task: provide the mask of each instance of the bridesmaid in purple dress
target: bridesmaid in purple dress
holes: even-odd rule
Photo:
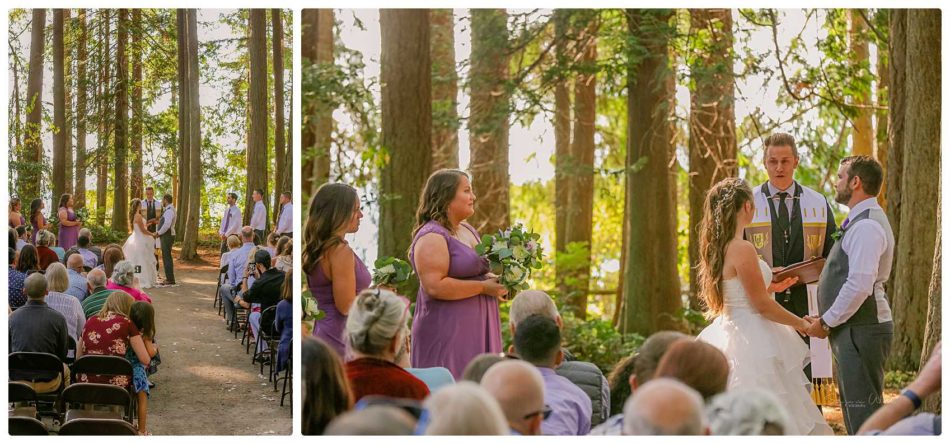
[[[78,242],[78,236],[81,226],[81,221],[77,220],[76,214],[73,210],[74,201],[71,194],[62,194],[59,205],[58,212],[58,216],[60,225],[59,232],[59,246],[65,250],[72,248]]]
[[[31,201],[30,218],[30,222],[32,227],[31,238],[31,243],[36,246],[36,237],[40,230],[47,229],[47,222],[45,217],[42,213],[42,210],[45,209],[45,202],[41,199],[38,198]]]
[[[19,198],[15,197],[10,198],[9,211],[9,216],[8,220],[10,228],[16,228],[26,224],[26,220],[24,216],[20,213],[22,204]]]
[[[473,250],[481,238],[474,228],[463,221],[473,215],[475,196],[467,173],[459,170],[440,170],[429,176],[417,213],[409,259],[421,282],[417,297],[412,329],[411,361],[413,368],[446,367],[458,381],[470,360],[481,353],[502,353],[502,344],[498,304],[507,294],[507,290],[489,275],[488,263]]]
[[[344,331],[349,310],[358,293],[371,285],[371,276],[366,266],[344,240],[344,235],[358,231],[362,214],[356,189],[346,184],[335,183],[322,185],[311,200],[308,219],[305,225],[302,256],[303,269],[307,274],[308,287],[317,301],[319,310],[325,313],[324,317],[315,323],[313,335],[323,340],[338,353],[341,358],[346,359]]]

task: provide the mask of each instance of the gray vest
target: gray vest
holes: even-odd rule
[[[888,235],[886,249],[882,255],[878,275],[885,276],[884,280],[875,282],[872,294],[868,296],[855,313],[841,325],[866,325],[879,323],[878,315],[879,309],[876,295],[885,293],[883,285],[890,273],[893,256],[894,242],[892,232],[888,221],[882,210],[873,212],[869,208],[850,220],[849,224],[843,231],[842,237],[833,246],[820,277],[817,297],[819,305],[820,313],[824,314],[832,307],[848,277],[849,271],[849,257],[842,248],[844,236],[849,229],[855,226],[857,222],[868,219],[880,224]]]

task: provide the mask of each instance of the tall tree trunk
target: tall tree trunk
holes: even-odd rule
[[[308,104],[303,111],[303,119],[301,144],[303,151],[303,168],[302,187],[305,197],[314,194],[319,186],[329,181],[330,165],[330,152],[332,140],[333,118],[333,108],[325,103]],[[332,9],[304,9],[302,15],[302,58],[312,64],[334,64],[334,14]]]
[[[934,160],[940,157],[940,102],[932,99],[939,96],[941,88],[940,55],[940,14],[934,10],[910,10],[907,14],[906,72],[905,147],[913,147],[913,155],[905,156],[901,188],[902,222],[896,254],[898,267],[893,296],[894,337],[889,365],[892,369],[912,370],[916,368],[920,360],[927,307],[927,284],[931,279],[932,260],[938,225],[934,197],[940,195],[935,182]]]
[[[201,204],[202,175],[201,160],[200,106],[199,95],[199,72],[197,26],[197,9],[187,9],[184,23],[187,29],[185,54],[187,73],[186,77],[188,84],[187,116],[189,121],[187,126],[188,148],[188,176],[182,176],[181,181],[184,193],[188,193],[187,200],[186,219],[180,257],[184,260],[192,260],[197,258],[197,246]]]
[[[31,40],[26,102],[27,116],[24,141],[25,167],[18,175],[19,182],[17,188],[23,201],[39,197],[42,189],[42,161],[43,151],[41,131],[42,127],[42,110],[43,106],[42,97],[44,68],[43,59],[45,41],[46,9],[37,8],[32,11],[32,19]]]
[[[79,209],[85,207],[86,181],[86,123],[87,101],[87,85],[89,80],[87,76],[87,51],[88,29],[85,9],[78,9],[78,22],[79,28],[77,50],[77,82],[76,121],[76,139],[74,184],[74,208]]]
[[[267,167],[268,105],[267,83],[266,10],[260,9],[250,9],[249,14],[248,39],[249,73],[248,102],[248,109],[250,124],[248,135],[247,160],[247,176],[244,211],[244,223],[248,224],[253,213],[254,203],[252,196],[253,190],[259,188],[264,191],[263,196],[268,196],[267,189],[268,182]]]
[[[406,257],[410,243],[418,197],[431,170],[432,158],[432,125],[430,39],[428,9],[382,9],[380,14],[381,42],[381,88],[382,144],[391,155],[382,170],[380,184],[380,207],[378,256]],[[410,59],[414,63],[403,63]]]
[[[115,179],[112,226],[115,231],[129,230],[129,218],[128,211],[129,207],[128,152],[128,58],[127,54],[129,9],[118,9],[116,65],[115,105],[116,109],[115,126]]]
[[[698,226],[701,220],[706,193],[715,184],[724,178],[736,176],[738,172],[736,160],[737,148],[734,105],[735,99],[733,65],[733,54],[732,11],[728,9],[690,9],[691,28],[695,39],[702,42],[703,49],[690,54],[690,77],[692,88],[690,93],[689,144],[689,264],[699,264],[699,233]],[[692,310],[701,310],[696,266],[690,266],[690,285],[689,303]]]
[[[272,21],[272,34],[273,67],[274,79],[275,129],[274,133],[275,147],[274,191],[273,208],[277,209],[280,193],[288,190],[281,188],[283,176],[287,174],[286,166],[286,158],[293,153],[285,149],[285,133],[283,65],[283,29],[281,13],[281,9],[271,9]],[[272,214],[275,225],[277,221],[278,211],[274,210]]]
[[[293,125],[286,125],[286,144],[284,168],[285,173],[281,179],[279,190],[282,192],[292,192],[293,186],[293,177],[296,172],[295,165],[293,158]],[[287,117],[287,121],[291,121],[293,114],[293,100],[289,100],[288,104]],[[279,213],[277,210],[279,199],[275,204],[275,209],[274,213],[278,213],[275,217],[275,221]],[[288,82],[291,86],[293,83],[292,73],[290,79],[289,77]]]
[[[856,92],[853,98],[853,104],[858,107],[857,114],[853,121],[852,142],[852,154],[857,155],[874,155],[874,134],[871,121],[872,112],[870,108],[871,103],[870,96],[870,89]],[[850,9],[850,26],[849,33],[850,55],[852,66],[859,71],[859,76],[870,76],[869,50],[868,45],[867,26],[863,18],[864,10],[860,9]]]
[[[674,73],[670,65],[669,44],[671,29],[669,21],[673,13],[669,10],[629,10],[628,17],[632,40],[643,48],[636,48],[637,53],[646,55],[630,65],[628,73],[628,114],[627,193],[629,218],[628,231],[628,255],[624,270],[625,278],[624,331],[646,336],[660,329],[675,329],[681,326],[674,316],[681,307],[679,280],[676,269],[677,245],[672,195],[674,186],[669,170],[672,154],[673,132],[670,118],[674,107]]]
[[[571,174],[571,183],[568,189],[568,211],[565,230],[565,239],[566,245],[574,244],[583,247],[583,252],[577,256],[568,271],[566,301],[579,319],[586,319],[590,274],[593,217],[595,130],[596,108],[597,42],[598,23],[597,12],[586,11],[578,13],[577,29],[579,33],[576,43],[579,56],[578,71],[574,84],[574,106],[573,139],[570,147],[573,166],[570,170]]]
[[[73,54],[76,44],[76,40],[74,36],[75,32],[72,28],[71,11],[65,8],[63,15],[64,24],[63,28],[64,36],[64,65],[65,69],[64,76],[64,96],[65,110],[64,131],[66,135],[65,141],[64,162],[65,169],[64,178],[64,192],[73,194],[73,137],[72,133],[74,120],[73,87],[73,81],[75,77],[72,64],[73,60]]]
[[[504,9],[471,9],[472,45],[470,79],[470,116],[468,124],[470,137],[469,142],[471,157],[469,169],[473,177],[473,189],[484,198],[476,201],[476,212],[468,221],[482,234],[491,234],[510,225],[509,218],[509,93],[507,84],[509,73],[507,14]]]
[[[61,195],[65,193],[65,173],[66,165],[65,158],[67,133],[66,128],[65,76],[64,53],[64,9],[54,9],[52,42],[53,48],[53,102],[54,114],[53,123],[56,129],[53,138],[52,189],[51,202],[48,206],[54,214],[57,210],[57,204]]]
[[[189,116],[190,103],[189,56],[188,48],[189,34],[188,28],[189,24],[189,12],[185,9],[178,9],[176,18],[178,37],[177,41],[178,59],[177,83],[178,87],[178,172],[177,176],[178,180],[176,185],[177,207],[182,213],[177,219],[176,234],[176,241],[184,241],[187,221],[187,212],[190,207],[189,202],[190,194],[185,186],[190,178],[190,127],[191,120]]]
[[[100,79],[101,91],[97,96],[100,109],[100,131],[98,136],[97,169],[97,189],[96,224],[100,226],[105,224],[108,184],[108,170],[109,150],[111,134],[110,121],[110,98],[113,94],[111,72],[111,58],[110,43],[111,25],[110,21],[111,9],[100,9],[99,13],[103,15],[100,19],[100,49],[102,50]]]
[[[888,138],[889,68],[888,53],[886,43],[877,40],[876,46],[877,52],[877,63],[876,70],[877,74],[876,89],[877,108],[875,112],[876,146],[876,157],[884,169],[885,180],[878,196],[878,202],[886,212],[887,210],[888,182],[887,178],[889,173],[887,169],[889,165],[888,154],[888,148],[889,142]],[[888,27],[890,10],[884,9],[878,9],[875,13],[875,23],[880,28]]]
[[[131,196],[135,198],[142,198],[144,194],[143,161],[144,154],[143,149],[143,121],[144,117],[142,85],[143,81],[142,60],[142,34],[145,30],[142,25],[141,9],[133,9],[131,14],[132,22],[131,45],[133,72],[132,99],[131,142],[131,157],[132,161],[131,172]]]
[[[457,109],[458,79],[455,56],[454,17],[452,9],[430,9],[430,20],[432,73],[432,104],[433,112],[432,125],[433,171],[446,168],[459,168],[458,154],[459,148],[458,133],[459,121]]]
[[[941,312],[942,304],[941,298],[942,280],[941,276],[942,270],[942,256],[941,247],[942,239],[941,216],[941,204],[938,198],[936,214],[937,218],[937,233],[931,278],[928,293],[928,306],[920,364],[920,368],[926,363],[936,344],[941,340],[942,324]],[[939,414],[941,413],[941,395],[939,391],[927,398],[924,403],[923,410]]]
[[[888,57],[889,61],[888,122],[888,155],[884,181],[887,185],[885,197],[888,204],[886,213],[895,236],[901,232],[901,184],[903,169],[904,137],[904,127],[906,108],[905,86],[906,80],[906,31],[907,9],[894,9],[890,11]],[[896,274],[899,267],[899,257],[895,255],[893,267],[887,284],[887,294],[893,295],[896,282]],[[900,245],[899,235],[895,237],[895,253]]]
[[[558,77],[555,84],[554,95],[554,117],[553,122],[555,141],[555,245],[556,249],[555,270],[558,293],[566,296],[570,290],[565,283],[570,274],[566,268],[571,259],[566,254],[567,238],[565,232],[568,222],[568,214],[570,209],[569,192],[572,182],[571,172],[574,162],[571,153],[572,118],[570,89],[572,80],[566,72],[573,63],[574,56],[571,41],[573,37],[570,27],[572,11],[565,9],[554,10],[555,44],[555,54]]]

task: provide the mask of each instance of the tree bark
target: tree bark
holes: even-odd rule
[[[182,176],[181,181],[183,194],[187,193],[187,199],[186,218],[180,256],[181,260],[192,260],[197,258],[197,244],[201,205],[201,191],[203,184],[201,162],[200,104],[199,97],[199,72],[197,26],[197,9],[188,9],[185,14],[184,21],[186,31],[185,51],[186,79],[188,84],[187,93],[187,113],[188,123],[187,127],[188,149],[188,176]]]
[[[99,132],[97,136],[98,146],[96,159],[97,163],[96,219],[96,224],[102,227],[105,223],[108,181],[108,169],[109,143],[111,136],[109,117],[110,109],[109,104],[112,93],[110,89],[112,80],[110,71],[111,63],[110,40],[111,25],[110,20],[111,11],[107,9],[101,9],[98,14],[102,14],[100,21],[100,42],[99,49],[101,53],[100,60],[100,90],[97,95],[97,99],[99,110]]]
[[[857,108],[857,115],[853,120],[852,143],[852,154],[857,155],[874,155],[874,134],[871,119],[871,113],[870,88],[857,92],[853,98],[853,103]],[[850,18],[849,40],[850,46],[850,58],[853,67],[859,70],[858,76],[870,75],[869,51],[867,34],[868,30],[867,25],[863,17],[865,11],[861,9],[850,9]]]
[[[131,196],[135,198],[142,198],[144,194],[143,161],[143,121],[144,117],[142,85],[143,81],[142,60],[142,34],[145,30],[142,25],[141,9],[133,9],[131,13],[132,26],[131,39],[131,46],[133,73],[132,96],[131,143],[132,148],[130,153],[132,162],[131,171]]]
[[[887,45],[878,40],[876,45],[877,53],[877,63],[876,70],[877,74],[876,89],[877,109],[874,113],[875,117],[876,157],[884,169],[885,180],[878,196],[878,203],[887,212],[888,179],[888,148],[889,142],[888,138],[889,68]],[[875,22],[877,26],[882,27],[888,26],[890,10],[884,9],[878,9],[875,13]]]
[[[52,42],[53,48],[53,124],[56,130],[53,136],[52,185],[51,203],[47,207],[57,212],[57,205],[60,196],[65,193],[65,177],[66,161],[65,163],[67,133],[66,128],[65,74],[64,53],[64,9],[54,9]]]
[[[31,40],[26,102],[27,116],[24,140],[24,168],[18,175],[19,183],[17,187],[21,197],[25,201],[39,197],[42,189],[42,160],[43,152],[41,131],[42,127],[42,110],[43,106],[42,97],[44,66],[43,68],[43,58],[45,42],[46,9],[37,8],[32,11],[32,19]]]
[[[380,185],[380,207],[378,257],[391,256],[405,258],[410,244],[417,200],[431,170],[432,158],[432,127],[430,39],[428,10],[420,9],[384,9],[379,11],[382,43],[380,80],[381,84],[382,143],[388,153],[388,161],[382,169]],[[413,63],[403,63],[411,59]]]
[[[332,140],[333,120],[333,109],[327,103],[311,104],[303,110],[303,120],[301,142],[303,153],[303,169],[302,186],[305,196],[313,195],[319,186],[329,181],[330,165],[330,152]],[[304,9],[302,15],[302,57],[305,68],[308,64],[334,64],[334,14],[332,9]]]
[[[555,112],[553,122],[555,141],[555,243],[557,253],[565,252],[566,246],[565,229],[567,225],[567,215],[569,207],[568,192],[570,185],[570,177],[569,170],[572,164],[570,150],[571,134],[571,98],[570,94],[571,78],[566,72],[573,59],[572,47],[570,43],[570,10],[559,9],[554,11],[555,42],[555,56],[559,75],[555,84],[554,94]],[[563,284],[565,277],[562,267],[558,266],[556,272],[559,291],[563,294],[567,291]]]
[[[492,234],[509,226],[509,122],[509,94],[507,82],[509,75],[507,12],[502,9],[471,9],[472,31],[472,45],[470,79],[470,117],[468,122],[471,157],[469,169],[473,177],[473,187],[477,195],[484,198],[476,201],[476,212],[468,221],[482,234]]]
[[[85,207],[86,181],[86,124],[87,102],[87,84],[89,80],[87,76],[87,51],[88,29],[85,9],[78,9],[78,26],[79,24],[77,55],[77,93],[76,116],[76,139],[75,162],[74,208],[78,210]]]
[[[932,273],[928,293],[928,305],[920,365],[921,369],[929,358],[937,342],[941,341],[942,323],[941,311],[942,305],[942,280],[941,276],[942,270],[942,257],[941,246],[942,242],[941,213],[941,204],[938,199],[936,212],[937,220],[937,232]],[[941,391],[927,397],[922,408],[926,411],[941,414]]]
[[[699,225],[701,221],[706,193],[715,184],[727,177],[738,175],[736,130],[734,105],[735,97],[733,66],[733,54],[732,11],[728,9],[690,9],[691,31],[695,39],[703,41],[703,49],[690,54],[690,78],[691,82],[689,128],[689,264],[699,264]],[[690,266],[690,285],[689,303],[692,310],[702,310],[696,267]]]
[[[285,140],[284,87],[283,76],[284,72],[283,59],[283,27],[280,9],[271,9],[272,25],[272,49],[274,84],[274,110],[275,123],[274,138],[275,146],[274,165],[274,191],[273,208],[277,208],[281,191],[289,191],[281,187],[283,178],[287,173],[287,159],[292,152],[286,149]],[[275,226],[277,222],[278,211],[271,211]]]
[[[628,247],[628,255],[624,271],[625,277],[624,332],[646,336],[660,329],[676,329],[681,326],[675,315],[681,307],[679,281],[676,269],[676,223],[674,217],[672,193],[674,187],[669,169],[672,154],[673,130],[670,117],[674,107],[674,73],[670,65],[669,50],[671,10],[629,10],[628,14],[629,28],[632,39],[639,47],[636,52],[644,55],[628,67],[628,147],[627,151]]]
[[[904,169],[901,187],[902,223],[896,252],[898,269],[896,273],[894,292],[890,299],[893,303],[894,335],[889,365],[891,369],[915,370],[920,360],[927,307],[927,285],[931,277],[932,261],[937,229],[936,204],[934,196],[939,196],[939,186],[935,182],[934,160],[940,157],[940,102],[932,99],[939,96],[941,88],[940,55],[940,14],[934,10],[909,10],[907,14],[906,72],[905,147],[913,147],[913,155],[904,157]]]
[[[128,32],[128,9],[118,9],[118,15],[117,36],[115,102],[116,111],[115,124],[115,180],[112,227],[115,231],[130,230],[128,211],[129,207],[128,168],[128,62],[127,54]]]
[[[72,28],[71,11],[66,8],[63,13],[64,27],[63,25],[64,39],[64,94],[65,112],[64,131],[66,135],[65,140],[64,163],[65,168],[64,177],[64,192],[73,194],[73,129],[74,125],[73,82],[74,78],[73,57],[73,52],[76,42]]]
[[[183,241],[185,235],[187,219],[187,212],[190,207],[189,202],[189,195],[186,186],[190,176],[190,128],[189,106],[190,95],[189,91],[190,83],[188,76],[189,68],[189,58],[188,47],[189,35],[188,28],[189,14],[186,9],[179,9],[176,14],[177,30],[178,69],[177,73],[178,87],[178,170],[176,187],[177,207],[182,213],[176,220],[176,240]]]
[[[888,203],[887,210],[888,219],[895,235],[895,253],[900,246],[901,218],[902,207],[901,200],[901,184],[903,169],[905,106],[906,60],[906,31],[907,9],[894,9],[890,11],[888,57],[889,61],[888,124],[888,156],[885,170],[885,199]],[[894,263],[886,288],[888,294],[893,294],[896,281],[896,274],[899,267],[899,257],[895,254]]]
[[[266,10],[260,9],[251,9],[249,13],[248,40],[249,74],[248,101],[248,110],[250,125],[248,136],[247,159],[247,178],[245,194],[244,217],[244,224],[248,224],[253,213],[254,203],[252,196],[253,190],[259,188],[264,191],[263,196],[268,196],[267,154],[268,114],[266,24]]]
[[[455,56],[454,17],[452,9],[430,9],[430,18],[432,77],[433,112],[432,125],[433,171],[446,168],[459,168],[458,156],[459,146],[458,135],[459,121],[457,109],[458,81]]]

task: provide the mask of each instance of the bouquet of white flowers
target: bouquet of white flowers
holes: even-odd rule
[[[374,263],[375,268],[372,281],[374,286],[384,286],[394,288],[407,281],[408,281],[413,272],[411,267],[406,261],[393,257],[383,257],[376,260]]]
[[[508,229],[493,235],[483,235],[480,244],[476,246],[476,251],[479,255],[488,259],[492,273],[498,276],[499,283],[508,288],[510,294],[528,288],[527,280],[530,276],[532,271],[541,268],[543,259],[543,251],[539,242],[540,234],[527,231],[520,223]]]

